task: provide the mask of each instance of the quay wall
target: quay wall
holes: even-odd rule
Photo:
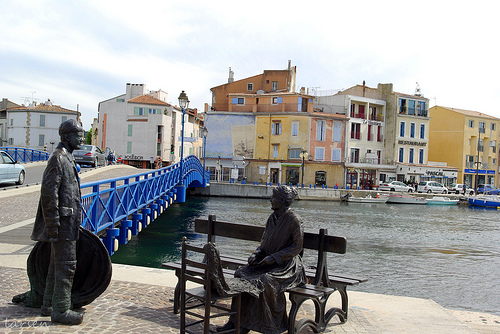
[[[271,198],[273,186],[247,184],[227,183],[211,183],[207,188],[190,188],[190,194],[200,196],[223,197],[259,198]],[[342,196],[350,193],[355,197],[363,197],[369,195],[370,193],[373,198],[382,193],[388,194],[388,192],[382,192],[374,190],[358,190],[312,188],[305,187],[303,188],[298,188],[298,200],[338,201],[340,201]],[[422,197],[445,196],[456,199],[457,195],[430,194],[418,193],[417,196]]]

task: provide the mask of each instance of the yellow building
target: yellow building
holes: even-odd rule
[[[429,161],[442,161],[459,169],[456,183],[464,183],[473,188],[478,184],[490,184],[498,186],[499,182],[497,177],[498,171],[498,147],[500,119],[479,112],[439,106],[435,106],[429,109],[430,122],[429,145]]]

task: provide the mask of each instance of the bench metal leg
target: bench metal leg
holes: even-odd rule
[[[321,306],[319,300],[313,298],[313,299],[296,294],[290,292],[289,299],[292,305],[290,310],[289,317],[288,322],[289,320],[288,334],[294,334],[304,328],[309,327],[312,329],[314,333],[319,333],[323,330],[318,327],[318,321],[320,318],[319,314],[321,314]],[[312,300],[314,304],[315,308],[315,321],[308,319],[301,319],[296,325],[296,316],[301,305],[308,300]]]

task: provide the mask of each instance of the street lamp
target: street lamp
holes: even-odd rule
[[[302,160],[302,181],[301,183],[303,188],[304,186],[304,177],[305,163],[305,159],[306,159],[308,155],[307,150],[306,150],[302,148],[300,155],[299,155]]]
[[[204,140],[203,147],[203,178],[205,183],[206,183],[205,176],[206,169],[205,165],[206,155],[206,139],[208,135],[208,129],[205,127],[203,127],[202,131],[202,135]]]
[[[181,132],[181,147],[180,168],[180,181],[182,184],[183,180],[182,181],[183,173],[183,161],[184,139],[184,130],[185,116],[186,110],[190,102],[187,95],[184,90],[183,90],[179,96],[178,98],[180,107],[182,112],[182,120],[181,125],[182,123]]]

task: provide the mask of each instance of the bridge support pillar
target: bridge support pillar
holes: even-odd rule
[[[103,240],[103,242],[107,249],[110,256],[114,254],[114,252],[118,250],[118,240],[115,238],[119,235],[120,231],[118,228],[107,228],[106,231],[106,235]]]
[[[151,210],[151,221],[155,220],[158,216],[159,208],[158,204],[153,204],[153,203],[149,205],[149,206]]]
[[[131,231],[130,229],[132,225],[132,221],[131,220],[123,219],[121,222],[120,228],[120,232],[118,240],[119,240],[119,243],[123,245],[128,243],[128,242],[131,238]]]
[[[150,208],[146,208],[142,209],[142,222],[143,228],[145,228],[150,224],[151,220],[150,218],[151,210]]]
[[[132,235],[137,235],[142,229],[142,219],[143,215],[141,214],[133,214],[132,217],[132,222],[131,231]]]
[[[179,185],[175,187],[175,190],[177,190],[177,197],[176,202],[181,203],[185,202],[186,198],[186,187],[183,185]]]

